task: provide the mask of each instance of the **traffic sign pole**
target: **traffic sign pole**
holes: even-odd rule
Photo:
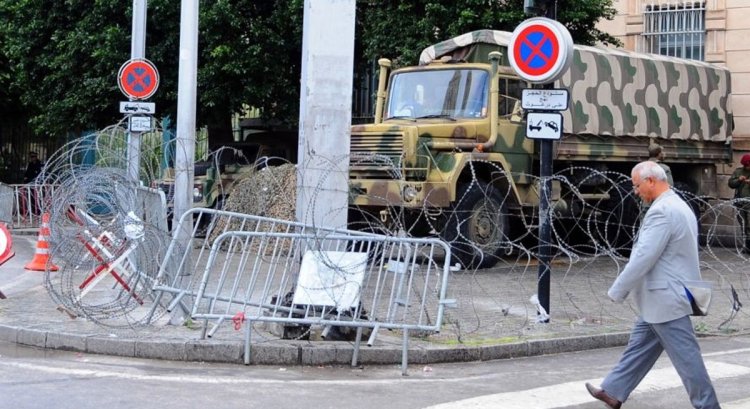
[[[552,246],[552,230],[550,212],[550,202],[552,187],[551,179],[553,172],[553,140],[545,139],[540,141],[540,177],[541,185],[539,215],[539,246],[538,287],[537,293],[540,306],[546,313],[546,320],[542,315],[540,321],[548,324],[551,314],[550,298],[551,276]],[[549,83],[542,88],[552,89],[555,84]],[[572,57],[572,41],[571,39],[570,50],[570,54]],[[550,8],[546,7],[547,12],[550,13]],[[549,2],[545,5],[549,7]],[[568,61],[570,64],[571,57]]]
[[[509,63],[521,78],[536,84],[544,84],[545,89],[553,89],[553,82],[565,72],[572,60],[573,50],[572,38],[566,28],[552,19],[536,17],[523,21],[513,32],[509,47]],[[546,137],[539,139],[540,181],[540,198],[538,215],[539,225],[539,260],[537,297],[539,304],[537,322],[549,322],[550,310],[550,293],[552,249],[552,242],[550,210],[550,201],[552,186],[551,180],[553,169],[553,138]],[[538,123],[527,123],[527,136],[534,132],[541,136],[551,134],[545,127],[558,128],[553,135],[559,135],[562,131],[562,120],[555,121],[556,116],[548,111],[567,109],[567,100],[565,107],[556,108],[552,107],[537,111]],[[550,10],[550,1],[540,1],[534,3],[543,7],[549,14]],[[527,116],[527,121],[531,120],[532,112]],[[536,103],[544,102],[541,98]]]
[[[147,12],[147,0],[133,0],[133,12],[131,42],[131,59],[141,59],[145,58],[145,45]],[[140,154],[141,144],[140,132],[133,132],[129,130],[128,136],[127,153],[127,166],[129,179],[139,185]],[[130,101],[134,100],[131,96]]]

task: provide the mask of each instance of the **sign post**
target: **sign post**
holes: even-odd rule
[[[133,0],[131,42],[131,61],[145,58],[145,47],[147,16],[147,0]],[[138,183],[139,179],[140,157],[140,133],[129,130],[128,134],[127,159],[128,174],[130,179]],[[131,100],[140,98],[134,98],[123,91]],[[120,80],[120,75],[118,75],[118,83]]]
[[[522,106],[528,110],[526,137],[539,140],[540,177],[539,230],[539,262],[537,295],[539,304],[537,322],[549,322],[550,304],[550,263],[552,258],[551,225],[549,214],[553,155],[553,140],[561,139],[563,126],[562,115],[558,111],[568,109],[568,90],[541,89],[523,90],[522,99]],[[565,72],[572,60],[573,50],[572,36],[563,25],[551,19],[536,17],[524,21],[515,29],[511,37],[509,48],[509,61],[511,66],[521,78],[535,84],[548,84],[553,82]]]
[[[125,96],[129,97],[130,101],[120,102],[120,112],[128,114],[153,114],[155,110],[155,103],[133,102],[151,97],[157,90],[159,83],[159,76],[155,66],[150,61],[143,59],[131,59],[122,65],[118,74],[118,86]],[[151,117],[130,115],[128,128],[130,137],[128,148],[128,175],[134,181],[139,181],[140,155],[140,133],[151,131]]]

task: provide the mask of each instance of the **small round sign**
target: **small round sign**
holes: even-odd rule
[[[525,20],[513,31],[508,48],[509,60],[511,66],[521,78],[533,83],[540,84],[553,82],[563,74],[570,64],[573,54],[573,42],[569,32],[564,26],[557,21],[541,17]]]
[[[12,249],[12,238],[5,224],[0,222],[0,264],[2,264],[8,259],[13,256]]]
[[[125,96],[135,100],[140,100],[150,98],[156,91],[159,84],[159,77],[158,72],[154,64],[145,59],[132,59],[123,64],[118,73],[118,85]]]

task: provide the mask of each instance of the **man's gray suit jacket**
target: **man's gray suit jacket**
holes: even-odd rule
[[[696,217],[690,208],[671,188],[654,200],[644,218],[628,262],[607,293],[615,302],[623,302],[630,293],[644,322],[656,324],[674,320],[691,314],[692,310],[683,285],[697,284],[705,287],[708,283],[702,282],[699,266]]]

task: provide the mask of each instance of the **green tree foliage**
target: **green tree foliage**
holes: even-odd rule
[[[390,0],[361,2],[358,12],[358,19],[362,30],[361,43],[364,56],[371,60],[383,57],[391,58],[396,66],[412,65],[417,63],[421,50],[432,44],[472,31],[482,29],[491,29],[511,31],[522,21],[527,18],[523,10],[524,0],[416,0],[412,1]],[[550,2],[550,15],[567,27],[576,43],[590,45],[600,42],[606,44],[620,45],[619,41],[610,35],[599,30],[595,26],[600,19],[612,19],[616,12],[612,5],[612,0],[559,0]]]
[[[99,128],[116,123],[121,117],[117,103],[125,98],[117,87],[117,74],[121,65],[130,58],[131,1],[113,0],[0,0],[0,107],[21,106],[39,134],[55,134]],[[304,0],[209,0],[200,2],[198,81],[198,124],[211,126],[220,132],[223,140],[228,137],[230,113],[242,111],[244,104],[259,108],[264,118],[294,124],[298,116],[303,7]],[[496,1],[492,0],[371,0],[357,2],[357,61],[368,62],[380,57],[389,57],[402,65],[416,62],[420,50],[429,45],[468,31],[484,28],[511,30],[523,19],[523,0]],[[146,55],[159,69],[160,87],[153,98],[159,114],[175,116],[178,79],[180,2],[173,0],[148,0],[148,11]],[[596,20],[614,16],[611,0],[557,0],[557,18],[568,27],[576,41],[586,43],[600,41],[612,43],[617,40],[595,29]]]
[[[0,85],[7,90],[18,90],[18,96],[7,92],[0,94],[4,105],[12,104],[9,100],[17,99],[30,114],[34,128],[39,134],[63,134],[71,130],[97,129],[114,123],[121,118],[118,102],[125,98],[118,89],[117,76],[120,66],[130,58],[131,12],[132,2],[115,0],[0,0]],[[198,123],[204,126],[219,118],[228,122],[231,113],[241,110],[244,103],[260,107],[268,118],[294,118],[298,102],[303,0],[281,0],[267,1],[237,0],[201,2],[200,15],[198,91]],[[160,114],[174,116],[176,112],[179,59],[179,38],[180,2],[171,0],[149,0],[148,7],[146,57],[156,65],[160,74],[160,86],[153,99]]]

